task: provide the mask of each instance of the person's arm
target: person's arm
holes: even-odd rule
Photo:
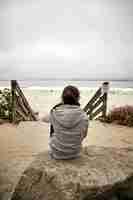
[[[47,123],[50,123],[50,114],[54,108],[55,110],[56,107],[60,107],[58,106],[62,105],[62,103],[58,103],[60,104],[56,104],[51,110],[49,114],[45,114],[45,116],[43,116],[40,120]]]
[[[88,117],[85,119],[84,119],[82,128],[81,133],[81,139],[83,140],[87,135],[89,124],[89,122]]]
[[[85,129],[84,127],[81,133],[81,139],[83,140],[87,135],[88,129],[88,125]]]

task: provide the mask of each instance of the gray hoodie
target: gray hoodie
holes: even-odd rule
[[[50,117],[50,122],[53,126],[54,130],[54,134],[50,140],[50,147],[52,156],[56,159],[69,159],[74,158],[79,156],[81,145],[83,138],[87,135],[88,123],[88,118],[86,114],[79,106],[73,105],[62,105],[58,107],[55,107],[57,108],[51,110]]]

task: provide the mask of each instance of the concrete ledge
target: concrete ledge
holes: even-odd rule
[[[121,148],[121,149],[90,146],[84,148],[81,154],[81,157],[75,160],[63,161],[62,160],[58,161],[54,160],[49,157],[48,152],[44,152],[38,155],[34,161],[27,169],[23,174],[12,196],[12,200],[122,200],[126,200],[133,199],[133,149],[129,148]]]

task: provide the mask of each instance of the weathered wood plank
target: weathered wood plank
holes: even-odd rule
[[[103,105],[99,107],[95,112],[90,114],[90,119],[96,118],[95,117],[99,114],[101,113],[99,112],[102,112],[104,106]]]
[[[20,108],[17,108],[16,112],[22,117],[24,121],[28,121],[28,117],[26,116],[25,115]]]
[[[14,122],[19,121],[15,118],[18,118],[18,114],[23,120],[27,121],[25,120],[37,120],[35,115],[28,102],[19,86],[19,85],[16,80],[12,80],[11,83],[12,99],[12,118],[11,116],[12,120],[10,121]]]
[[[15,115],[16,117],[16,121],[15,119],[14,123],[17,123],[21,121],[25,121],[24,120],[21,114],[17,111],[16,111]]]
[[[16,83],[16,89],[18,93],[22,98],[25,105],[28,110],[30,111],[31,117],[33,120],[36,120],[36,118],[30,106],[29,105],[29,104],[22,91],[19,86],[17,82]]]
[[[19,95],[18,97],[16,93],[15,95],[17,107],[20,107],[22,109],[26,116],[28,116],[29,115],[29,111],[28,111],[23,103],[22,99]]]
[[[106,117],[107,107],[107,97],[109,89],[109,82],[105,82],[101,85],[103,86],[99,88],[95,94],[84,108],[84,111],[88,114],[86,115],[90,115],[90,118],[93,118],[101,112],[102,113],[102,117],[104,118]],[[101,103],[103,103],[102,107],[101,105],[101,110],[100,108],[96,110],[98,111],[94,112],[94,111],[97,107],[98,108]]]
[[[103,97],[102,95],[95,103],[96,104],[93,104],[87,112],[87,114],[91,114],[93,110],[94,110],[102,103],[104,98]]]
[[[99,96],[100,98],[101,92],[101,88],[99,88],[95,94],[87,104],[84,108],[85,109],[83,109],[86,113],[91,106],[97,99]]]

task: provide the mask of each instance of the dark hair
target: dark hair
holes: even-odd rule
[[[78,89],[79,88],[74,87],[76,86],[69,85],[65,87],[62,93],[62,100],[64,104],[75,105],[81,105],[79,103],[80,93]]]

